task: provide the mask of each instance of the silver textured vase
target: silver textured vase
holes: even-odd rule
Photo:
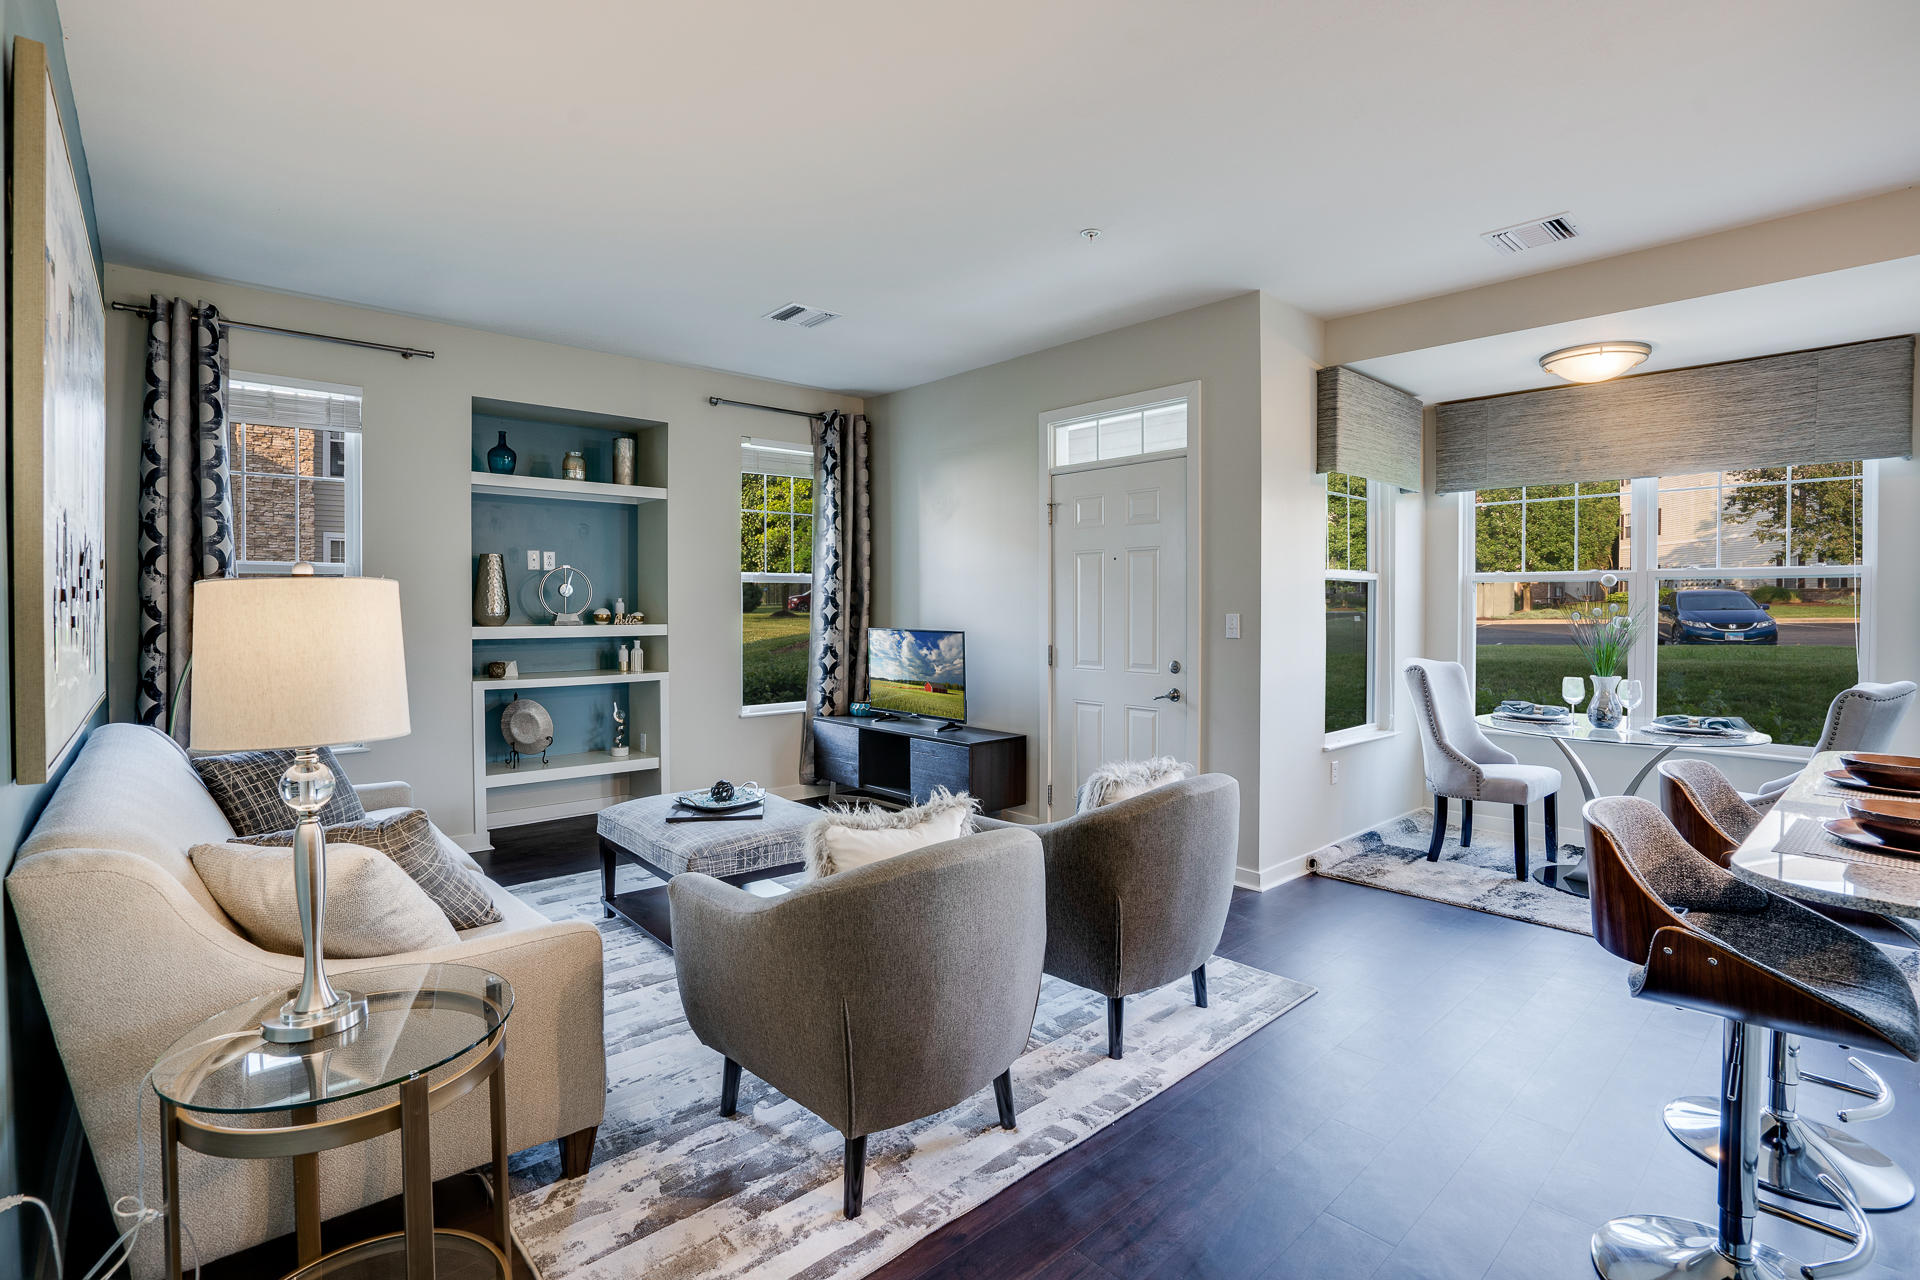
[[[495,627],[506,625],[509,615],[508,595],[504,569],[504,559],[502,553],[484,553],[480,556],[474,591],[473,620],[475,625]]]
[[[621,436],[615,439],[613,447],[613,461],[614,483],[622,485],[633,485],[635,469],[635,443],[631,437]]]

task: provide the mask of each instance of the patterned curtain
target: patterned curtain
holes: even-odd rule
[[[139,722],[162,727],[184,745],[189,733],[182,680],[191,658],[192,586],[198,579],[233,576],[237,567],[225,406],[228,376],[226,332],[215,307],[153,295],[149,330],[141,464],[139,552],[141,636],[136,714]]]
[[[870,618],[871,536],[869,430],[867,417],[833,412],[813,426],[812,441],[814,456],[814,536],[812,606],[807,695],[801,744],[800,780],[815,783],[813,721],[815,715],[843,715],[867,694],[866,634]]]

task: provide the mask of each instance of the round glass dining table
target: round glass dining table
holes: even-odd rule
[[[1739,720],[1743,733],[1714,735],[1668,732],[1648,723],[1605,729],[1593,725],[1585,716],[1576,715],[1551,723],[1511,718],[1494,713],[1477,715],[1476,722],[1490,732],[1551,739],[1565,758],[1588,802],[1605,793],[1576,748],[1584,745],[1626,748],[1650,754],[1620,794],[1634,795],[1659,763],[1677,750],[1719,750],[1760,746],[1773,742],[1770,736]],[[1532,878],[1543,885],[1582,897],[1589,895],[1584,853],[1559,860],[1558,849],[1551,851],[1556,860],[1534,869]]]

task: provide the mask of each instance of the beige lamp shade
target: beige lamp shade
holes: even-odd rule
[[[194,749],[233,750],[311,747],[397,738],[410,732],[398,583],[390,579],[314,576],[207,579],[194,585],[190,736]]]

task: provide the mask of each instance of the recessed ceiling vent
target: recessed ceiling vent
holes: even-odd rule
[[[789,303],[765,314],[765,318],[778,322],[808,328],[817,328],[837,318],[839,314],[797,303]]]
[[[1512,254],[1575,238],[1579,233],[1569,213],[1536,220],[1485,233],[1481,238],[1501,254]]]

